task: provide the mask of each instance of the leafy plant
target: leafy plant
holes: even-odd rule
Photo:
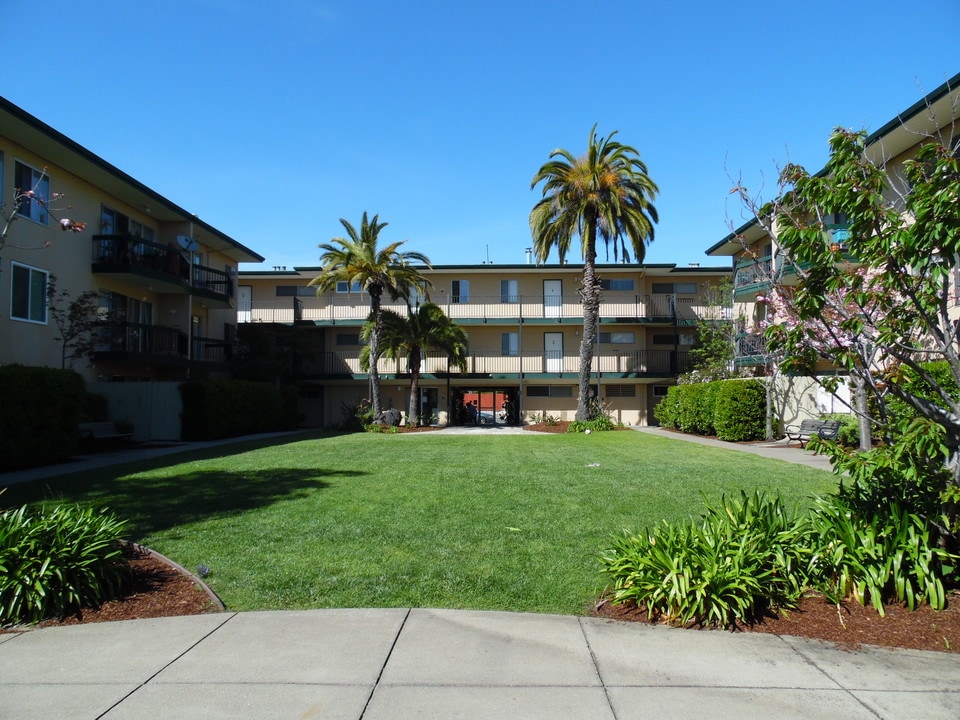
[[[954,563],[960,559],[936,545],[936,535],[924,520],[895,501],[872,512],[857,512],[856,503],[839,493],[817,500],[809,518],[809,540],[813,553],[810,569],[812,584],[834,603],[851,596],[864,605],[868,600],[882,617],[885,602],[893,601],[904,603],[912,610],[926,602],[935,610],[942,610],[946,605],[944,583],[954,572]]]
[[[36,622],[51,616],[63,617],[85,606],[95,605],[117,594],[126,578],[126,565],[119,540],[126,524],[111,514],[75,505],[61,505],[49,509],[31,510],[26,506],[0,512],[0,625]]]
[[[663,524],[639,534],[627,534],[615,540],[613,547],[600,556],[604,571],[613,579],[612,598],[617,603],[631,601],[646,609],[649,619],[663,618],[673,623],[727,626],[754,619],[772,610],[794,606],[804,586],[808,551],[798,541],[803,529],[795,514],[787,511],[779,497],[771,499],[756,491],[751,497],[742,492],[739,500],[722,500],[719,508],[708,505],[700,523]]]

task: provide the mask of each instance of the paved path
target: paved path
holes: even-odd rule
[[[0,635],[0,718],[22,720],[110,720],[322,718],[326,720],[539,719],[625,720],[691,718],[748,720],[908,718],[912,720],[956,720],[960,715],[960,655],[875,649],[847,652],[821,642],[768,635],[686,630],[565,616],[421,609],[347,610],[229,613],[63,627]]]

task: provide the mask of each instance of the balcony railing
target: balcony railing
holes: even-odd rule
[[[191,265],[178,249],[128,235],[98,235],[93,237],[93,257],[94,271],[103,273],[130,272],[157,278],[190,291],[196,291],[216,297],[232,299],[234,295],[233,280],[226,272],[200,265]]]
[[[186,333],[174,328],[146,324],[123,322],[109,322],[98,323],[96,335],[96,353],[118,353],[180,357],[184,359],[187,355],[188,341]]]
[[[576,375],[579,371],[579,356],[540,352],[507,356],[477,353],[468,356],[465,371],[449,365],[445,355],[430,353],[422,360],[421,373],[425,375],[464,375],[515,376],[534,374],[559,374]],[[676,375],[690,368],[688,352],[663,350],[633,350],[620,353],[606,353],[594,356],[592,372],[628,375]],[[360,366],[359,351],[336,351],[321,353],[303,360],[299,369],[304,376],[365,375]],[[381,359],[377,369],[381,375],[403,375],[409,373],[407,357],[402,357],[395,360]]]
[[[192,353],[191,359],[198,362],[223,364],[229,360],[230,352],[230,345],[222,339],[218,339],[199,337],[193,337],[191,344]]]
[[[734,277],[734,291],[738,291],[757,288],[772,282],[773,278],[773,257],[765,257],[754,260],[742,261],[737,264]]]
[[[752,364],[758,361],[762,361],[766,356],[767,351],[765,338],[761,335],[755,334],[744,334],[737,337],[735,343],[735,359],[738,364]]]
[[[451,319],[475,322],[526,321],[557,321],[583,318],[580,296],[513,296],[506,301],[500,296],[471,296],[456,302],[449,298],[434,299]],[[289,324],[296,322],[314,322],[324,324],[342,322],[363,322],[370,313],[369,297],[365,295],[355,294],[312,297],[294,297],[263,301],[242,302],[238,304],[238,322],[255,322]],[[702,314],[703,309],[694,298],[677,298],[672,295],[638,295],[627,298],[601,297],[599,312],[601,318],[621,318],[633,320],[670,321],[677,317],[693,321]],[[406,304],[385,299],[381,306],[403,315],[407,313]]]

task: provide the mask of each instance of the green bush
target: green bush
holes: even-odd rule
[[[119,540],[125,524],[111,514],[71,505],[62,505],[50,509],[30,510],[26,506],[0,513],[0,625],[37,622],[49,617],[64,617],[82,608],[95,606],[119,593],[127,576],[127,567]]]
[[[568,433],[581,433],[589,430],[592,432],[611,431],[617,428],[616,424],[608,415],[602,415],[590,420],[582,421],[576,420],[570,423],[567,430]]]
[[[837,602],[851,595],[864,605],[868,600],[880,615],[884,614],[884,603],[894,601],[905,604],[912,610],[924,602],[937,611],[946,606],[944,583],[955,573],[955,563],[960,559],[937,546],[936,535],[926,521],[894,502],[876,512],[866,514],[858,512],[854,503],[838,494],[834,495],[818,499],[809,517],[809,541],[814,554],[811,566],[811,583],[829,599]]]
[[[0,367],[0,472],[64,461],[77,452],[79,446],[78,425],[81,420],[85,399],[84,383],[79,374],[70,370],[10,365]]]
[[[850,413],[835,413],[826,415],[821,419],[839,421],[841,424],[837,437],[837,442],[844,447],[853,448],[858,448],[860,441],[860,434],[859,419],[857,415]]]
[[[766,390],[762,381],[746,379],[732,379],[719,381],[709,384],[714,386],[714,424],[717,438],[728,441],[739,441],[757,440],[765,438]]]
[[[677,428],[684,432],[705,435],[714,435],[714,414],[717,383],[698,383],[677,386],[679,392],[678,397],[678,407]]]
[[[719,508],[708,507],[700,523],[664,524],[638,534],[627,534],[615,540],[613,547],[601,556],[602,569],[613,579],[611,594],[614,603],[634,602],[646,611],[650,619],[664,619],[675,624],[713,625],[727,627],[756,619],[771,611],[794,606],[804,586],[809,553],[798,540],[803,529],[795,514],[787,511],[779,497],[771,500],[759,493],[749,496],[743,493],[739,501],[723,500]]]
[[[296,407],[297,399],[296,387],[280,389],[272,384],[237,380],[217,381],[203,380],[184,383],[179,386],[184,407],[181,417],[181,433],[184,440],[209,440],[263,432],[270,432],[295,428],[299,420]]]
[[[672,386],[667,389],[667,394],[655,407],[653,413],[655,418],[662,427],[674,429],[678,429],[678,423],[680,386]]]

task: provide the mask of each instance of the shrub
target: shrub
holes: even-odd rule
[[[120,538],[125,524],[111,514],[71,505],[62,505],[50,509],[30,510],[25,506],[0,513],[0,625],[37,622],[49,617],[63,617],[84,607],[94,606],[118,594],[127,575]]]
[[[677,428],[684,432],[705,435],[714,434],[714,410],[716,383],[699,383],[701,384],[682,385],[678,386],[678,407]]]
[[[884,603],[892,601],[904,603],[912,610],[919,604],[927,603],[936,610],[942,610],[946,605],[944,583],[954,574],[956,562],[960,559],[937,546],[935,532],[919,515],[907,511],[899,503],[893,502],[875,512],[865,513],[857,512],[856,504],[838,493],[818,500],[809,518],[809,541],[814,553],[811,565],[812,584],[830,600],[837,602],[851,595],[864,605],[868,600],[880,615],[884,614]]]
[[[765,438],[766,390],[764,384],[757,380],[744,380],[734,379],[711,383],[714,387],[714,425],[718,438],[728,441],[758,440]]]
[[[615,603],[631,601],[645,609],[650,619],[661,618],[676,624],[714,625],[727,627],[755,619],[772,610],[794,606],[804,585],[808,551],[797,540],[803,530],[795,514],[787,511],[779,497],[771,500],[759,493],[749,496],[743,493],[739,501],[722,500],[719,508],[708,507],[699,523],[664,524],[640,534],[627,534],[615,540],[613,547],[600,557],[604,570],[613,579],[612,598]]]
[[[679,398],[680,391],[678,386],[672,386],[667,389],[667,394],[655,407],[653,412],[654,416],[661,426],[674,429],[678,428]]]
[[[65,460],[77,452],[79,444],[78,427],[84,406],[85,390],[83,381],[79,374],[71,370],[12,365],[0,367],[0,471],[7,471]]]
[[[184,440],[209,440],[255,433],[293,429],[300,420],[296,409],[297,395],[295,389],[280,389],[272,384],[238,380],[218,381],[203,380],[184,383],[179,386],[184,407],[181,418],[181,433]]]

